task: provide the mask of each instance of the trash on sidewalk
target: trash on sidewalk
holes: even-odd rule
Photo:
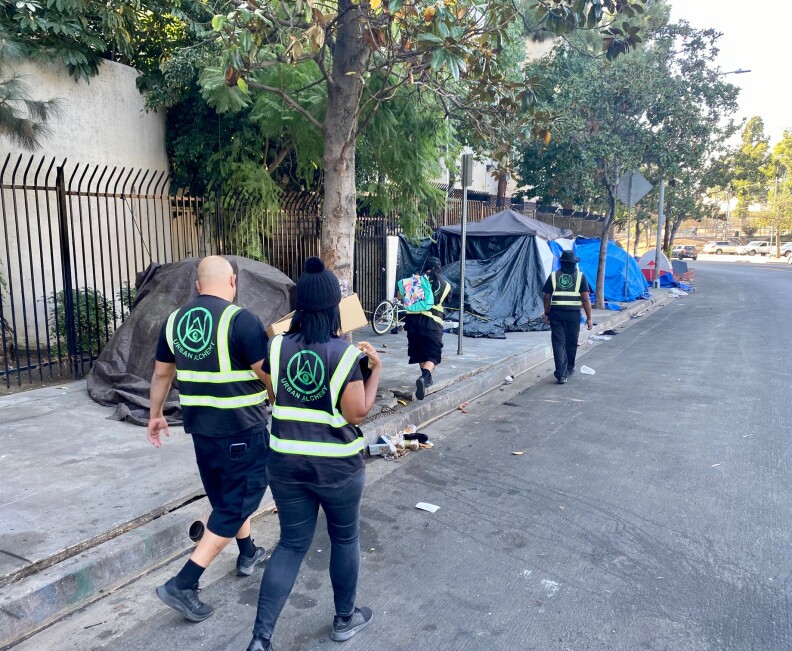
[[[598,341],[609,341],[613,338],[611,336],[599,335],[594,335],[588,338],[591,340]]]
[[[670,290],[668,295],[671,297],[676,297],[687,296],[688,292],[675,288],[674,288]]]
[[[512,384],[514,381],[514,377],[510,375],[507,375],[504,379],[504,383],[507,384]]]
[[[406,456],[411,451],[416,451],[420,449],[429,449],[434,447],[426,434],[418,432],[415,425],[410,425],[409,427],[395,434],[383,435],[376,444],[369,445],[369,454],[372,456],[382,456],[387,460],[395,460],[402,456]]]
[[[426,511],[431,513],[435,513],[441,507],[430,503],[420,502],[415,506],[415,508]]]
[[[513,450],[512,455],[516,456],[520,456],[524,455],[524,451],[514,451]]]
[[[588,366],[585,365],[581,367],[581,373],[587,375],[595,375],[596,371]]]
[[[620,334],[620,333],[613,329],[609,329],[598,333],[598,334],[610,336],[614,336]]]
[[[458,405],[457,409],[463,413],[468,414],[466,413],[470,413],[466,409],[469,403],[465,402]]]

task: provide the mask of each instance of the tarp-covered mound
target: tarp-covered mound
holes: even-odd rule
[[[604,296],[605,301],[630,302],[642,298],[649,298],[648,284],[636,260],[613,242],[609,241],[607,245]],[[600,239],[592,239],[578,238],[575,242],[574,252],[580,258],[579,267],[586,277],[593,292],[595,288],[599,259]],[[628,271],[626,293],[625,290],[625,264]]]
[[[178,262],[162,265],[154,263],[136,279],[137,296],[131,313],[114,334],[97,359],[88,377],[87,388],[92,399],[104,406],[116,406],[116,412],[111,418],[146,425],[148,418],[150,382],[154,366],[154,359],[159,331],[170,313],[198,294],[195,285],[200,258],[192,258]],[[274,322],[291,310],[291,296],[294,284],[286,275],[266,264],[238,256],[225,256],[237,274],[237,295],[235,303],[250,310],[259,317],[265,326]],[[167,398],[164,411],[169,423],[181,424],[181,412],[178,400],[178,385],[176,381]]]
[[[464,334],[473,337],[504,338],[506,332],[547,329],[542,320],[543,306],[542,288],[546,278],[542,257],[538,248],[536,223],[553,230],[553,227],[506,209],[481,221],[469,224],[467,232],[465,300]],[[436,241],[424,240],[417,244],[411,244],[402,237],[400,241],[397,275],[400,279],[420,270],[429,254],[438,257],[443,265],[443,273],[452,285],[453,293],[446,307],[459,306],[459,292],[461,241],[461,227],[442,227],[435,233]],[[458,312],[449,311],[450,319],[458,319]],[[568,232],[554,229],[560,237]]]

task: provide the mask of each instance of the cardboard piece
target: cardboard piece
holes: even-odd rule
[[[358,295],[354,293],[342,299],[339,305],[341,320],[341,334],[345,334],[352,331],[368,325],[368,320],[357,296]],[[266,329],[267,335],[270,339],[279,334],[283,334],[289,329],[294,312],[292,312],[276,322],[272,324]]]

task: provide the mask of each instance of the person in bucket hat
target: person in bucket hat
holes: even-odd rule
[[[592,330],[592,317],[589,285],[585,276],[577,267],[579,260],[571,250],[564,250],[560,257],[560,269],[552,272],[544,285],[544,321],[551,326],[551,340],[555,364],[555,376],[558,384],[565,384],[569,376],[574,373],[580,326],[580,310],[585,310],[587,330]]]

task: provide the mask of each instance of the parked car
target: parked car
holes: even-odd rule
[[[704,253],[721,255],[722,254],[737,254],[738,244],[734,242],[721,240],[722,241],[713,241],[707,242],[703,248]]]
[[[786,257],[788,261],[792,264],[792,241],[782,244],[780,251],[782,257]]]
[[[738,247],[737,251],[739,255],[746,255],[753,256],[757,254],[764,255],[768,255],[771,249],[769,241],[752,241],[746,245]]]
[[[677,245],[672,248],[671,256],[677,258],[681,260],[688,258],[696,260],[698,253],[696,247],[692,245]]]

